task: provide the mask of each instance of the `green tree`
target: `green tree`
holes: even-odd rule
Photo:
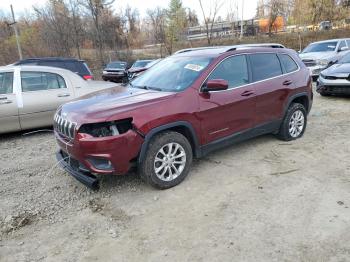
[[[184,34],[185,30],[187,27],[187,16],[186,11],[182,4],[182,0],[171,0],[168,8],[166,14],[166,27],[165,34],[166,36],[165,41],[165,45],[168,52],[170,54],[173,52],[174,44],[179,41],[180,41]]]

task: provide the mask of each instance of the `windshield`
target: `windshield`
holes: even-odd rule
[[[170,57],[163,60],[152,67],[143,74],[131,82],[131,85],[135,87],[153,89],[163,91],[178,92],[184,90],[190,86],[199,76],[204,69],[208,66],[212,59],[207,57],[176,57]]]
[[[144,60],[138,60],[140,61],[136,61],[132,66],[133,67],[144,67],[149,63],[152,61]]]
[[[319,43],[311,44],[304,49],[302,53],[319,52],[335,51],[337,44],[336,40],[335,42],[329,42]]]
[[[349,63],[350,63],[350,53],[346,54],[345,56],[340,59],[338,63],[342,64]]]
[[[117,69],[125,69],[126,67],[126,63],[124,62],[112,62],[108,64],[106,68]]]

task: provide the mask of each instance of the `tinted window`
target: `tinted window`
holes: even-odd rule
[[[108,64],[106,68],[113,69],[125,69],[127,65],[127,63],[125,62],[112,62]]]
[[[4,73],[0,73],[0,94],[9,94],[13,92],[13,72],[8,72]]]
[[[46,66],[57,67],[61,68],[65,68],[65,67],[64,63],[56,61],[41,61],[40,60],[39,65]]]
[[[302,53],[316,52],[320,52],[335,51],[337,44],[338,43],[333,41],[331,42],[327,42],[311,44],[304,49]]]
[[[298,70],[298,66],[294,60],[288,55],[282,54],[284,55],[280,55],[280,60],[287,74],[288,73]]]
[[[223,79],[228,81],[229,83],[229,88],[232,88],[240,86],[248,83],[249,81],[248,71],[247,66],[246,56],[242,55],[238,56],[235,56],[228,58],[222,62],[217,67],[211,74],[208,79],[210,80],[215,79]]]
[[[42,72],[21,72],[21,76],[22,90],[24,92],[33,91],[48,90],[55,89],[66,88],[66,85],[64,79],[60,76],[56,74],[52,73]]]
[[[282,75],[282,71],[280,63],[278,58],[276,54],[252,54],[254,55],[250,55],[253,77],[253,81],[258,81]]]

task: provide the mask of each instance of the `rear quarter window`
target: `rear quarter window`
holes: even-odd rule
[[[251,63],[252,72],[253,76],[253,80],[254,82],[263,80],[281,75],[282,75],[282,70],[281,65],[278,58],[276,54],[272,53],[273,54],[262,53],[260,54],[253,54],[249,55],[249,56]]]
[[[285,72],[286,73],[290,73],[295,71],[298,70],[298,65],[296,63],[289,55],[285,54],[280,54],[282,55],[279,55],[280,60],[282,65],[283,65]]]

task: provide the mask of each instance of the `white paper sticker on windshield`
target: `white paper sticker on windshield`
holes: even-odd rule
[[[202,66],[194,64],[188,64],[183,68],[191,70],[198,72],[202,70],[203,68]]]

